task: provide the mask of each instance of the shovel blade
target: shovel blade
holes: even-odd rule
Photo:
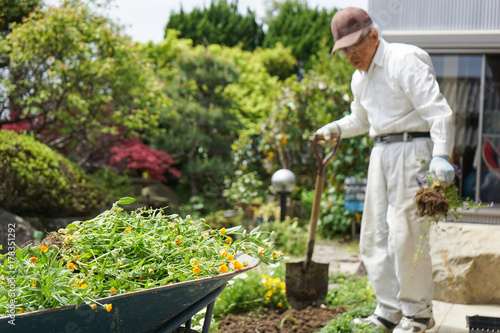
[[[328,273],[329,263],[317,263],[313,261],[310,261],[308,269],[305,271],[304,261],[299,261],[297,262],[290,262],[286,263],[286,276],[285,280],[286,284],[286,294],[289,304],[295,309],[302,309],[310,305],[318,307],[323,303],[326,297],[328,289]]]

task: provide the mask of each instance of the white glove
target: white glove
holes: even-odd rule
[[[323,146],[326,147],[332,147],[336,145],[338,140],[340,137],[341,132],[340,128],[336,122],[332,122],[322,127],[316,131],[316,134],[318,138],[318,143]]]
[[[448,156],[438,155],[433,157],[430,163],[429,170],[432,179],[435,179],[437,177],[442,186],[446,186],[453,181],[455,175],[455,171],[453,166],[449,162]]]

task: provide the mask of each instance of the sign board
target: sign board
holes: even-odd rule
[[[346,177],[344,184],[344,209],[348,211],[355,211],[362,212],[364,207],[365,192],[366,190],[367,178]]]

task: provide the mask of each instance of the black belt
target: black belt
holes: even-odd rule
[[[375,137],[375,143],[386,143],[401,142],[405,142],[410,141],[415,138],[430,138],[430,132],[406,132],[402,133],[393,133],[385,135]]]

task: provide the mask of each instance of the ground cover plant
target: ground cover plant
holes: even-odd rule
[[[283,252],[277,252],[263,233],[257,228],[247,233],[242,227],[212,230],[202,220],[197,221],[188,216],[184,219],[176,215],[165,215],[161,209],[139,209],[128,213],[121,205],[132,203],[133,198],[122,198],[108,210],[90,220],[74,222],[45,238],[40,245],[20,247],[9,246],[7,254],[0,256],[0,315],[11,314],[11,309],[21,313],[67,305],[85,303],[95,309],[100,306],[111,312],[112,304],[103,304],[96,302],[99,298],[212,276],[244,268],[248,263],[237,260],[240,254],[246,253],[266,264],[276,263],[283,259]],[[11,284],[19,286],[14,294],[8,292]]]

